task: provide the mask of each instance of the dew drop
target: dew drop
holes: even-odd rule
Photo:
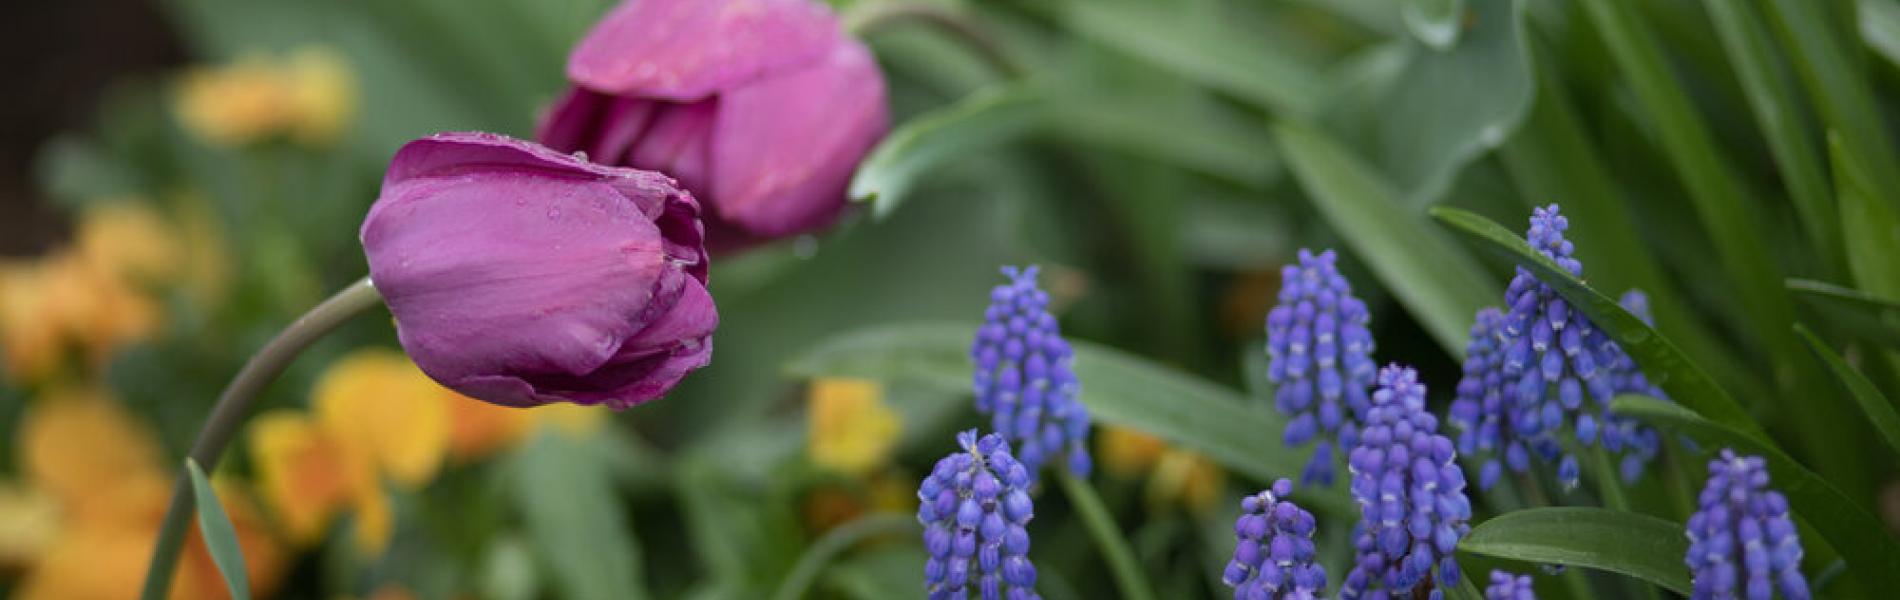
[[[561,210],[558,208],[549,208],[546,214],[547,218],[551,220],[557,219],[561,217]]]

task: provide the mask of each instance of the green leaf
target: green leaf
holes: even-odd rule
[[[1101,498],[1087,482],[1065,471],[1061,471],[1056,476],[1070,503],[1079,515],[1094,541],[1094,547],[1101,552],[1120,593],[1120,597],[1135,600],[1153,600],[1154,592],[1127,541]]]
[[[1671,342],[1613,300],[1595,291],[1532,247],[1522,238],[1479,215],[1458,209],[1439,207],[1432,210],[1432,215],[1459,232],[1526,269],[1557,292],[1620,345],[1671,398],[1715,421],[1759,437],[1761,430],[1725,391],[1692,362]]]
[[[235,600],[248,600],[251,591],[244,556],[233,525],[206,476],[195,460],[187,458],[185,464],[191,480],[200,531],[216,566],[224,579],[227,590]]]
[[[1232,110],[1230,105],[1192,99],[1154,98],[1132,98],[1125,90],[1090,90],[1069,91],[1050,102],[1061,109],[1048,111],[1049,128],[1056,134],[1086,145],[1106,146],[1144,158],[1162,161],[1253,188],[1263,188],[1280,174],[1276,148],[1268,140],[1258,120]]]
[[[1900,349],[1900,302],[1857,290],[1819,281],[1800,279],[1788,279],[1785,285],[1818,313],[1840,329],[1863,339]]]
[[[1502,291],[1469,254],[1422,217],[1402,206],[1391,184],[1333,140],[1315,129],[1285,120],[1275,127],[1275,135],[1289,166],[1319,210],[1348,243],[1353,251],[1452,357],[1462,357],[1471,323],[1478,308],[1502,302]]]
[[[1508,140],[1531,107],[1534,95],[1531,66],[1524,47],[1521,3],[1516,0],[1471,0],[1468,11],[1461,0],[1410,0],[1403,5],[1409,8],[1420,3],[1458,5],[1449,27],[1465,30],[1457,45],[1414,52],[1378,104],[1379,162],[1411,208],[1430,205],[1446,193],[1463,167]]]
[[[532,547],[562,597],[579,600],[639,599],[647,597],[640,550],[613,486],[614,472],[596,447],[550,430],[544,430],[516,454],[510,470],[513,497]]]
[[[1867,46],[1895,67],[1900,67],[1900,3],[1892,0],[1860,0],[1858,3],[1859,31]]]
[[[946,107],[912,118],[885,137],[860,165],[849,185],[849,196],[856,202],[873,202],[873,214],[879,218],[886,217],[908,198],[920,180],[936,168],[956,160],[989,150],[1026,132],[1036,123],[1042,106],[1040,93],[1022,85],[1004,85],[979,91]]]
[[[884,600],[911,596],[917,593],[924,574],[923,568],[930,556],[921,545],[915,542],[907,544],[888,544],[879,546],[875,552],[865,552],[837,563],[826,571],[825,586],[837,590],[842,597],[854,600]]]
[[[914,532],[920,528],[915,517],[907,514],[880,513],[866,515],[833,528],[811,544],[779,586],[772,596],[773,600],[798,600],[805,597],[811,585],[828,564],[841,554],[862,541],[876,536]]]
[[[1690,576],[1682,561],[1688,550],[1688,541],[1682,525],[1642,514],[1598,508],[1572,507],[1549,507],[1515,511],[1497,516],[1474,527],[1457,546],[1461,552],[1532,563],[1554,564],[1595,569],[1631,576],[1685,595],[1691,590]]]
[[[1466,13],[1465,0],[1401,0],[1401,13],[1404,23],[1412,36],[1434,50],[1447,50],[1456,45],[1462,32]]]
[[[1795,514],[1811,526],[1849,562],[1849,574],[1869,582],[1873,589],[1900,589],[1900,543],[1888,535],[1883,524],[1863,507],[1853,501],[1824,478],[1796,462],[1783,451],[1758,437],[1706,419],[1676,404],[1642,396],[1621,396],[1612,401],[1611,410],[1620,415],[1637,419],[1656,427],[1690,437],[1708,448],[1729,448],[1741,454],[1759,455],[1767,461],[1773,487],[1786,495]]]
[[[1860,407],[1870,423],[1880,434],[1891,450],[1900,456],[1900,414],[1896,413],[1892,405],[1871,381],[1851,367],[1837,354],[1804,325],[1796,324],[1795,329],[1805,340],[1812,351],[1825,364]]]
[[[1300,474],[1311,451],[1288,448],[1279,441],[1286,421],[1276,413],[1250,408],[1244,395],[1121,351],[1083,341],[1070,340],[1075,352],[1074,370],[1082,385],[1081,397],[1095,422],[1144,431],[1179,447],[1200,452],[1216,462],[1256,480],[1267,481]],[[903,324],[876,327],[843,334],[826,341],[785,367],[786,374],[797,377],[847,376],[885,380],[902,379],[934,382],[949,389],[968,390],[971,365],[966,355],[977,327],[972,324]],[[1338,489],[1307,488],[1297,492],[1314,510],[1336,515],[1352,514],[1353,505]]]
[[[1080,36],[1131,55],[1257,105],[1292,114],[1307,114],[1320,106],[1323,79],[1308,66],[1290,59],[1291,53],[1262,47],[1259,37],[1233,24],[1161,3],[1120,0],[1067,1],[1059,20]]]
[[[1900,269],[1894,268],[1893,258],[1900,255],[1900,216],[1895,215],[1895,206],[1886,202],[1878,195],[1879,183],[1868,170],[1867,160],[1852,155],[1839,131],[1830,131],[1827,138],[1839,202],[1841,231],[1849,269],[1859,287],[1877,295],[1888,297],[1900,297]]]
[[[1847,152],[1831,151],[1838,168],[1843,161],[1871,186],[1862,188],[1869,202],[1882,204],[1887,211],[1900,210],[1900,158],[1896,156],[1878,100],[1864,66],[1862,49],[1856,39],[1858,30],[1848,22],[1858,13],[1847,3],[1853,0],[1819,2],[1812,0],[1764,0],[1764,4],[1800,78],[1824,124],[1830,131],[1830,144],[1838,143]],[[1871,287],[1872,291],[1900,295],[1900,290]],[[1851,260],[1853,232],[1847,232]],[[1854,227],[1853,222],[1844,222],[1845,227]],[[1900,233],[1887,232],[1890,237]]]

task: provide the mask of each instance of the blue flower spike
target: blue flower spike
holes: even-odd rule
[[[1698,499],[1698,510],[1689,518],[1686,530],[1691,544],[1685,559],[1692,575],[1692,600],[1732,599],[1769,600],[1778,592],[1784,600],[1807,600],[1810,596],[1809,584],[1799,568],[1804,549],[1789,514],[1787,499],[1769,486],[1769,475],[1762,457],[1738,455],[1730,449],[1722,449],[1720,456],[1709,463],[1709,478]]]
[[[1369,329],[1369,313],[1364,303],[1352,295],[1350,285],[1335,267],[1336,255],[1331,249],[1316,254],[1303,248],[1298,255],[1299,264],[1283,267],[1278,303],[1267,316],[1269,380],[1276,385],[1275,407],[1292,418],[1284,430],[1284,443],[1296,447],[1312,442],[1316,448],[1302,475],[1302,483],[1330,484],[1334,476],[1333,445],[1348,449],[1355,445],[1359,425],[1369,406],[1367,395],[1376,370],[1371,357],[1375,345]]]
[[[1532,578],[1527,575],[1516,575],[1512,573],[1500,570],[1493,570],[1490,574],[1490,582],[1484,592],[1486,600],[1536,600]]]
[[[1324,568],[1315,563],[1316,548],[1312,538],[1317,524],[1313,515],[1288,499],[1293,485],[1288,479],[1279,479],[1268,489],[1244,498],[1241,503],[1242,512],[1234,527],[1237,540],[1233,556],[1224,571],[1223,582],[1234,590],[1234,600],[1306,600],[1319,597],[1327,583]]]
[[[978,438],[975,430],[967,430],[956,437],[963,450],[940,459],[919,487],[918,521],[924,525],[924,545],[930,557],[925,566],[926,589],[929,600],[963,599],[973,586],[984,600],[1033,600],[1040,597],[1033,591],[1037,572],[1027,557],[1029,539],[1025,526],[1034,514],[1028,490],[1031,480],[1028,468],[1012,456],[1005,438],[994,433]]]
[[[1452,440],[1438,433],[1438,420],[1425,409],[1425,389],[1414,370],[1394,364],[1382,369],[1357,446],[1350,452],[1351,492],[1362,513],[1354,532],[1356,554],[1353,567],[1343,583],[1340,596],[1344,600],[1406,598],[1423,594],[1435,600],[1443,597],[1443,587],[1457,583],[1460,574],[1453,553],[1459,540],[1468,532],[1471,513],[1463,472],[1458,468]]]
[[[1069,470],[1079,476],[1087,476],[1092,467],[1087,448],[1090,422],[1086,407],[1078,400],[1080,385],[1072,369],[1073,352],[1048,309],[1049,296],[1036,283],[1038,267],[1003,267],[1002,272],[1010,281],[993,288],[985,322],[979,330],[969,354],[975,364],[973,384],[977,412],[991,416],[993,429],[1017,445],[1019,458],[1034,478],[1046,460],[1064,452]]]

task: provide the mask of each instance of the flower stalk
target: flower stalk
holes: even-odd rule
[[[313,343],[357,315],[381,304],[382,298],[369,279],[365,277],[341,290],[300,317],[254,354],[227,385],[188,454],[209,473],[213,470],[226,447],[249,413],[258,395],[288,367],[291,362]],[[188,475],[180,472],[154,548],[140,599],[159,600],[167,596],[193,508],[194,500]]]

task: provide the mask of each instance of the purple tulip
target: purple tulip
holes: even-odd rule
[[[845,205],[844,192],[853,169],[888,128],[884,81],[872,56],[862,44],[844,34],[827,8],[810,0],[635,0],[618,5],[573,50],[566,71],[574,87],[545,114],[537,134],[542,142],[560,151],[584,151],[592,161],[667,172],[711,207],[706,216],[712,245],[717,249],[737,248],[822,227],[835,220]]]
[[[662,174],[594,164],[526,141],[485,133],[444,133],[407,143],[393,158],[378,199],[366,217],[360,233],[373,282],[394,314],[402,347],[427,375],[459,392],[500,405],[523,407],[556,402],[631,407],[663,395],[688,373],[709,363],[717,313],[705,286],[707,265],[698,205],[691,195]]]

